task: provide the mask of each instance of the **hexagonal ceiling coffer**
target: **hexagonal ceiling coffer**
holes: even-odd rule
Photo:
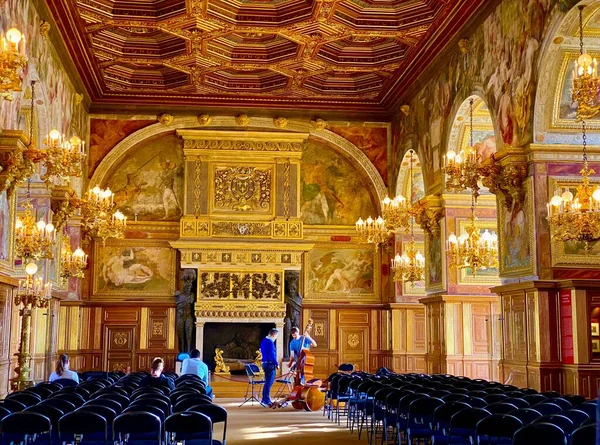
[[[367,65],[377,66],[402,60],[406,54],[408,47],[392,38],[364,37],[350,37],[345,39],[327,43],[320,48],[317,57],[328,62],[336,64]]]
[[[82,15],[85,15],[85,11],[114,19],[122,18],[127,19],[152,20],[163,20],[186,12],[186,0],[131,0],[127,1],[119,0],[77,0],[77,7],[83,12]]]
[[[263,93],[283,88],[287,85],[288,81],[287,77],[269,70],[258,70],[248,71],[230,70],[221,70],[206,74],[205,79],[206,85],[214,86],[229,92]]]
[[[304,87],[310,90],[327,95],[354,95],[376,92],[383,86],[383,79],[375,73],[357,73],[343,74],[331,72],[307,78],[304,83]]]
[[[157,30],[147,30],[147,32],[134,32],[141,28],[135,28],[135,31],[119,27],[113,27],[98,32],[92,38],[93,44],[95,49],[104,51],[117,57],[154,58],[159,59],[172,57],[186,53],[186,41],[179,37]]]
[[[230,34],[210,41],[207,45],[207,50],[209,54],[222,59],[238,63],[271,63],[278,62],[296,57],[299,51],[299,45],[294,42],[276,34],[252,33],[245,34]]]
[[[335,19],[359,29],[375,28],[398,31],[417,27],[421,25],[431,25],[438,11],[444,7],[443,2],[439,0],[403,1],[399,0],[393,1],[343,0],[334,12]]]
[[[312,15],[316,0],[213,0],[208,3],[208,7],[207,11],[209,15],[236,25],[263,26],[279,26],[302,22],[308,20]]]
[[[106,80],[119,85],[126,86],[130,88],[151,90],[155,89],[162,90],[166,90],[186,85],[190,83],[190,78],[188,74],[182,72],[172,68],[159,65],[155,65],[150,67],[133,64],[114,64],[103,70]]]

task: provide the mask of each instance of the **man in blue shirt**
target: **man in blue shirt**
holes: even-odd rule
[[[292,339],[289,346],[290,350],[290,359],[289,366],[292,367],[297,361],[300,356],[302,349],[309,349],[312,347],[316,347],[317,345],[316,341],[306,332],[301,337],[300,332],[298,327],[292,327]]]
[[[206,386],[206,391],[209,396],[213,397],[212,390],[209,380],[209,371],[207,366],[200,358],[200,351],[197,349],[193,349],[191,352],[191,357],[184,360],[182,364],[181,373],[182,375],[187,374],[193,374],[199,376],[204,382]]]
[[[260,348],[262,355],[262,367],[264,372],[265,378],[262,395],[261,406],[266,407],[270,407],[272,403],[270,396],[271,388],[275,379],[276,371],[279,366],[276,352],[275,341],[278,335],[278,329],[271,329],[266,337],[261,341]]]

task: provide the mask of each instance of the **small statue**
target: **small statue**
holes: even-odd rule
[[[262,366],[262,353],[260,350],[260,349],[255,351],[256,355],[256,357],[254,361],[255,365],[259,368],[261,374],[265,372],[263,371]]]
[[[215,358],[214,358],[216,366],[215,369],[215,373],[217,373],[226,374],[230,372],[230,367],[224,363],[223,354],[223,350],[219,348],[216,348],[215,351]]]
[[[192,336],[194,321],[194,314],[193,307],[195,299],[195,295],[192,291],[193,282],[196,278],[196,273],[194,269],[185,269],[180,277],[184,281],[183,290],[175,292],[175,296],[177,308],[176,317],[176,324],[180,351],[187,352],[191,351],[192,347]]]

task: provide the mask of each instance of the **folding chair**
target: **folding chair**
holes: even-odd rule
[[[248,379],[248,383],[246,391],[245,398],[240,407],[246,403],[250,401],[253,407],[254,401],[260,403],[260,399],[258,397],[262,390],[262,386],[265,383],[264,376],[260,374],[260,370],[256,364],[252,363],[244,365],[245,369]],[[258,384],[259,389],[256,392],[255,388]]]
[[[291,392],[293,388],[294,379],[295,377],[296,371],[289,371],[288,373],[284,374],[280,377],[275,379],[275,382],[280,384],[274,396],[275,399],[277,399],[288,396]]]

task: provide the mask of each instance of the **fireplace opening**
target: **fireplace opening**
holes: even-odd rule
[[[223,350],[223,357],[225,362],[230,368],[231,374],[245,374],[244,364],[254,362],[256,355],[256,351],[259,350],[261,340],[268,334],[269,330],[276,326],[272,323],[206,323],[204,327],[203,356],[203,360],[213,372],[215,369],[215,349],[219,348]]]

